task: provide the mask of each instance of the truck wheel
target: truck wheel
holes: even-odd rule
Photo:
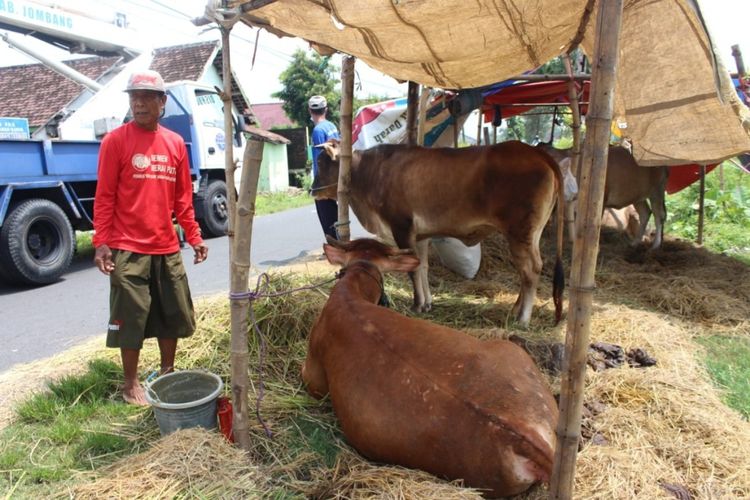
[[[213,237],[222,236],[227,234],[228,220],[228,209],[227,190],[225,182],[220,180],[211,180],[207,186],[205,192],[202,197],[203,209],[203,217],[199,222],[204,236],[209,237]]]
[[[32,199],[21,203],[11,210],[0,231],[0,266],[3,270],[3,274],[13,282],[22,284],[41,285],[54,282],[65,272],[72,260],[75,242],[73,229],[66,215],[58,205],[46,200]]]

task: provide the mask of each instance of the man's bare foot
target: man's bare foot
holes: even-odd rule
[[[148,406],[148,402],[145,396],[145,392],[143,387],[139,384],[128,387],[123,387],[122,391],[122,395],[123,399],[126,403],[135,405],[140,406]]]
[[[173,366],[170,366],[166,367],[161,367],[159,374],[159,375],[163,375],[174,372],[174,368]]]

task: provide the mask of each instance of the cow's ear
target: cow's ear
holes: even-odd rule
[[[339,152],[338,145],[333,143],[330,139],[329,141],[323,144],[324,149],[327,154],[333,161],[337,160]]]
[[[330,264],[342,266],[345,265],[346,252],[342,249],[333,246],[329,244],[324,244],[323,249],[326,256]]]
[[[389,257],[384,265],[382,270],[386,272],[394,271],[403,272],[410,272],[415,270],[419,265],[420,261],[414,254],[401,254]]]

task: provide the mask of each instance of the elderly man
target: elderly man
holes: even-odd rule
[[[208,251],[195,218],[192,202],[192,187],[186,147],[182,137],[158,124],[167,99],[163,78],[155,71],[142,71],[132,74],[126,88],[133,120],[110,132],[102,141],[99,158],[94,214],[94,262],[99,270],[110,277],[110,315],[106,346],[120,349],[124,373],[123,399],[130,404],[147,405],[144,390],[138,379],[138,361],[144,338],[157,337],[160,352],[162,373],[172,372],[178,338],[188,337],[194,332],[195,322],[192,301],[173,220],[173,215],[184,230],[187,241],[194,248],[194,264],[206,260]]]

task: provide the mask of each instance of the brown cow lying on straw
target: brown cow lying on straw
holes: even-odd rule
[[[369,459],[423,470],[448,479],[463,479],[467,486],[486,489],[490,496],[505,496],[523,492],[536,482],[549,480],[553,461],[558,410],[554,399],[533,361],[523,349],[506,340],[482,341],[464,333],[426,321],[407,317],[377,304],[383,294],[383,273],[392,271],[409,272],[419,266],[419,260],[408,251],[398,250],[371,239],[362,239],[347,243],[330,240],[323,249],[330,263],[342,266],[341,275],[311,332],[307,356],[302,369],[302,376],[309,392],[319,398],[329,394],[343,433],[354,448]]]

